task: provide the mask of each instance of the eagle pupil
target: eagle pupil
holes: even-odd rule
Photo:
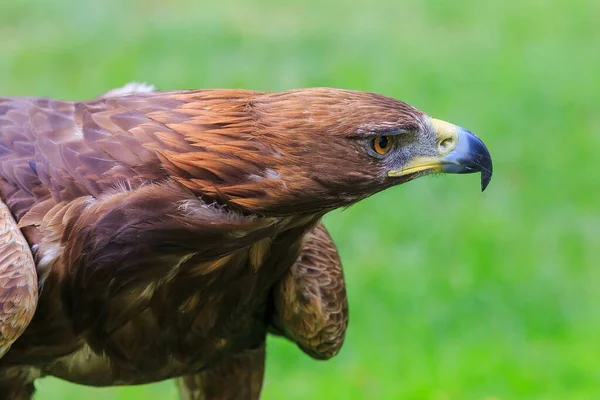
[[[378,145],[380,149],[384,150],[387,148],[389,140],[387,136],[380,136],[378,140]]]

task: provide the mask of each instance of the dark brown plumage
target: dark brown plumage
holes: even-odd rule
[[[14,330],[0,318],[0,348],[7,352],[0,360],[0,391],[16,398],[29,398],[35,377],[49,375],[88,385],[138,384],[179,377],[183,398],[258,398],[262,382],[265,337],[268,331],[286,336],[313,358],[328,359],[339,352],[348,320],[347,302],[340,260],[332,240],[319,220],[328,211],[349,205],[386,188],[432,172],[481,172],[485,185],[491,175],[491,162],[483,144],[467,131],[433,119],[405,103],[376,94],[324,88],[297,90],[270,94],[239,90],[213,90],[109,95],[87,102],[76,103],[44,99],[0,98],[0,194],[34,253],[41,290],[34,318],[25,330],[37,296],[35,275],[18,281],[23,290],[15,291],[3,281],[5,266],[0,263],[0,301],[21,303],[24,317]],[[8,229],[17,236],[14,220]],[[9,241],[0,242],[4,253]]]

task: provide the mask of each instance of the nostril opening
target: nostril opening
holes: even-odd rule
[[[447,153],[452,150],[456,143],[454,138],[450,137],[449,137],[440,141],[438,145],[438,149],[439,153],[443,155]]]

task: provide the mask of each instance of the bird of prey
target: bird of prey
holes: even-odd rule
[[[329,211],[350,205],[382,190],[433,173],[480,173],[483,190],[493,175],[490,155],[482,141],[466,129],[438,120],[403,102],[379,94],[328,88],[308,88],[275,93],[225,89],[157,92],[134,84],[89,101],[73,102],[41,98],[0,98],[0,377],[0,399],[30,400],[37,377],[53,376],[81,384],[99,386],[139,384],[177,378],[183,399],[256,399],[260,397],[265,357],[265,338],[269,332],[287,337],[315,359],[328,359],[339,352],[349,318],[341,263],[336,248],[320,219]]]

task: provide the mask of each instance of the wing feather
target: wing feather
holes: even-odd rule
[[[0,200],[0,358],[6,353],[12,344],[24,331],[33,317],[37,305],[38,285],[34,261],[28,244],[18,228],[7,206]]]
[[[348,322],[348,305],[341,262],[335,245],[323,224],[319,223],[312,231],[307,234],[301,254],[293,266],[273,290],[273,300],[275,308],[274,327],[299,346],[304,352],[317,359],[329,359],[338,353],[343,343]]]

